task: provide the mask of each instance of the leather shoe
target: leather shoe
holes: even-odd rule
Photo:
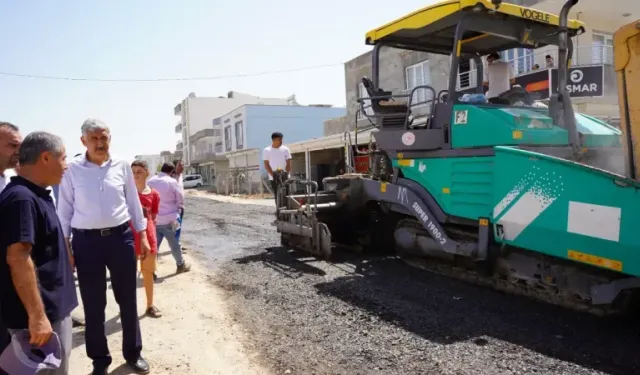
[[[148,363],[141,357],[139,357],[136,361],[132,362],[127,362],[128,365],[137,373],[142,374],[146,374],[150,372],[150,367]]]

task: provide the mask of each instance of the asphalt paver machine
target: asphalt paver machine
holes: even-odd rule
[[[623,142],[623,131],[590,116],[574,112],[567,88],[568,69],[572,55],[572,38],[584,31],[585,24],[568,18],[569,11],[579,0],[568,0],[557,15],[494,0],[442,1],[366,33],[366,44],[373,46],[371,79],[363,78],[373,113],[375,148],[369,151],[372,167],[368,174],[349,173],[323,179],[323,191],[317,191],[317,184],[309,181],[307,194],[286,195],[281,188],[276,225],[283,245],[327,258],[344,248],[376,252],[390,250],[411,264],[427,270],[598,315],[616,314],[635,304],[640,286],[640,184],[625,169],[625,149],[630,156],[634,146]],[[514,48],[539,48],[549,45],[559,47],[558,88],[546,107],[536,106],[520,92],[504,95],[496,102],[465,100],[465,93],[455,91],[461,58],[476,61],[477,82],[483,82],[482,56]],[[390,47],[450,56],[449,89],[438,92],[429,85],[414,87],[409,94],[395,94],[380,87],[380,49]],[[425,121],[415,121],[411,102],[416,90],[426,90],[430,101]],[[478,84],[477,95],[484,92]]]

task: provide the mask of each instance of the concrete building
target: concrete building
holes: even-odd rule
[[[307,139],[323,136],[323,123],[329,119],[346,115],[346,108],[337,108],[327,105],[310,105],[306,106],[246,104],[232,110],[213,121],[214,126],[209,133],[214,143],[213,148],[205,149],[213,163],[212,172],[218,177],[225,174],[225,178],[237,179],[239,175],[244,174],[246,178],[246,184],[253,186],[259,186],[262,178],[266,175],[261,158],[261,150],[271,143],[271,134],[276,131],[283,133],[285,144],[293,143]],[[220,184],[226,183],[216,177]]]
[[[183,160],[188,171],[192,169],[192,164],[198,147],[200,156],[208,149],[208,144],[212,139],[208,132],[201,133],[201,131],[212,128],[212,120],[244,104],[285,105],[297,105],[293,95],[288,98],[263,98],[237,92],[231,91],[226,96],[214,97],[196,97],[195,93],[192,93],[175,106],[173,115],[181,117],[178,123],[175,127],[175,133],[181,134],[180,140],[177,141],[176,150],[183,152]],[[201,144],[197,147],[196,143]]]

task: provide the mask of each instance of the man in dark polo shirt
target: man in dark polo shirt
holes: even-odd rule
[[[70,313],[78,304],[72,272],[72,259],[67,249],[63,232],[48,187],[60,183],[63,174],[67,167],[65,150],[62,140],[53,134],[42,132],[33,132],[24,139],[19,152],[20,171],[0,194],[0,292],[2,320],[11,333],[28,328],[31,344],[41,346],[48,342],[54,332],[58,335],[62,348],[62,363],[59,369],[44,374],[65,375],[69,374],[69,358],[72,347],[72,322]]]

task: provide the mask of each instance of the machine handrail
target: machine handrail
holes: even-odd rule
[[[389,114],[381,114],[374,112],[372,115],[368,114],[364,107],[364,101],[369,100],[371,101],[376,100],[385,100],[401,98],[409,98],[407,105],[407,109],[405,121],[403,128],[407,129],[409,124],[408,123],[411,112],[411,108],[419,105],[431,103],[430,108],[430,113],[427,117],[431,117],[434,112],[435,106],[438,100],[437,93],[435,89],[430,85],[418,85],[409,90],[402,90],[410,92],[406,93],[394,93],[387,95],[380,95],[356,98],[356,102],[360,104],[360,110],[367,119],[376,118],[383,118]],[[431,91],[432,95],[430,99],[413,103],[412,99],[415,92],[420,89],[425,89]],[[375,126],[379,128],[376,124]]]
[[[318,198],[318,183],[315,181],[307,179],[289,179],[284,182],[285,186],[295,183],[300,184],[304,186],[313,186],[315,189],[314,212],[318,212],[317,206]],[[309,198],[311,195],[309,189],[305,189],[305,198]],[[307,200],[306,207],[307,205],[307,213],[311,214],[310,207]]]

